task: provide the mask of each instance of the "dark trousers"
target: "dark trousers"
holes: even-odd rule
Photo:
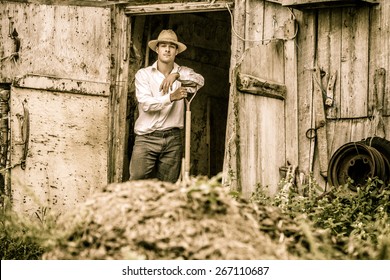
[[[182,157],[182,137],[180,129],[173,129],[166,131],[158,131],[144,135],[137,135],[136,137],[130,164],[130,180],[138,180],[156,178],[159,180],[173,183],[177,181],[180,173]]]

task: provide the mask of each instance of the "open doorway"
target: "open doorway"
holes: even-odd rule
[[[129,179],[128,168],[135,136],[133,131],[134,123],[137,117],[137,106],[135,97],[134,76],[138,69],[153,64],[157,58],[156,54],[147,48],[147,42],[151,39],[157,38],[162,29],[171,29],[175,31],[179,40],[187,45],[187,50],[177,56],[176,61],[179,65],[188,66],[205,77],[205,86],[201,88],[191,104],[192,119],[191,126],[191,167],[190,174],[195,176],[200,175],[213,176],[222,171],[225,147],[225,140],[229,93],[229,74],[231,50],[231,40],[230,17],[228,11],[219,11],[217,12],[205,12],[135,16],[131,17],[131,42],[129,80],[129,96],[127,120],[128,128],[128,140],[125,158],[124,175],[125,180]]]

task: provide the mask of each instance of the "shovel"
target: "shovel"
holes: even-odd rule
[[[191,81],[187,80],[180,80],[181,83],[183,87],[189,88],[193,88],[189,94],[187,98],[185,98],[186,109],[185,120],[185,144],[184,165],[184,174],[183,178],[186,180],[190,179],[189,178],[190,168],[190,156],[191,134],[191,111],[190,106],[192,101],[196,95],[197,91],[196,88],[197,84]],[[190,93],[193,92],[193,94]]]

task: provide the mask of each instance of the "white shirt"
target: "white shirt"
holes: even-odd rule
[[[157,130],[159,131],[174,128],[178,128],[182,129],[184,126],[184,113],[185,107],[184,100],[170,102],[170,94],[180,87],[181,83],[177,80],[173,83],[172,88],[166,95],[159,89],[161,84],[165,78],[163,74],[157,70],[157,61],[153,65],[139,70],[135,75],[136,97],[138,101],[138,105],[139,115],[136,121],[134,130],[137,135],[143,135]],[[180,67],[174,62],[174,67],[171,73],[175,73],[179,72],[180,76],[180,80],[188,80],[196,83],[198,86],[193,90],[199,90],[204,84],[204,80],[203,76],[194,72],[193,69],[186,67]]]

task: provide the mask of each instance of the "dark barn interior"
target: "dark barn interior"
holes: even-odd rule
[[[229,92],[230,43],[231,39],[229,12],[200,12],[198,13],[171,14],[140,16],[132,16],[131,39],[132,37],[130,68],[130,78],[128,116],[129,137],[125,172],[128,172],[128,163],[131,155],[134,138],[133,127],[137,114],[134,83],[134,74],[140,68],[153,64],[157,58],[155,53],[147,48],[147,43],[150,39],[157,38],[162,29],[171,29],[175,31],[179,40],[187,45],[187,50],[177,56],[176,61],[179,65],[188,66],[205,77],[205,85],[199,91],[191,103],[191,175],[202,175],[213,176],[222,171],[225,146],[225,139]],[[125,174],[124,179],[128,179],[129,174]]]

